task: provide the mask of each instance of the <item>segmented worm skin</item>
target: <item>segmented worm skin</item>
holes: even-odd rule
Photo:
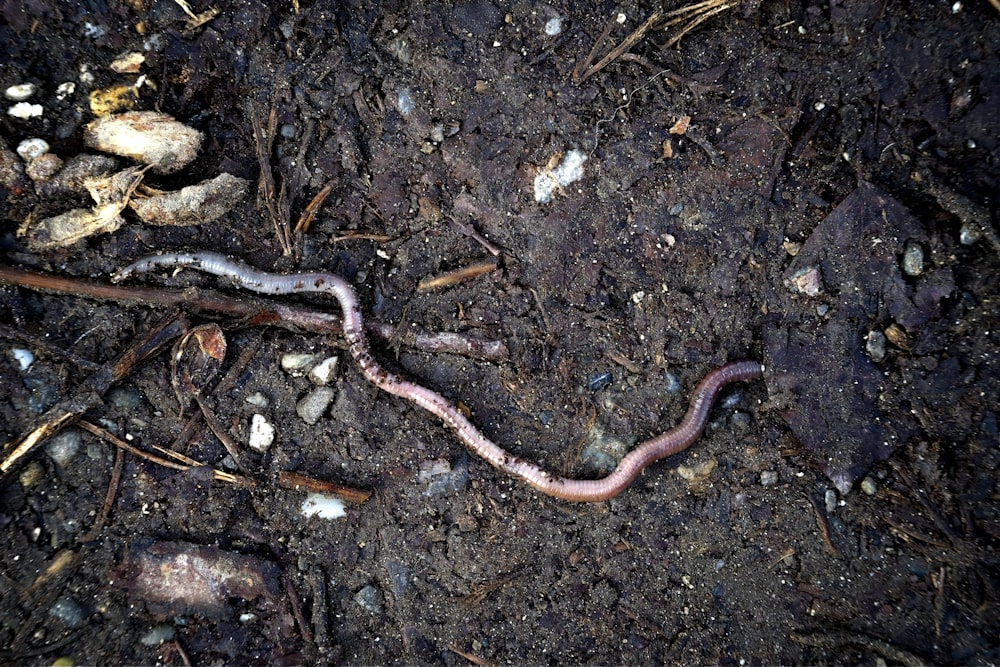
[[[339,302],[343,315],[343,330],[352,356],[367,380],[388,393],[405,398],[437,416],[452,429],[468,448],[500,470],[522,480],[542,493],[569,501],[590,502],[602,501],[618,495],[651,463],[685,449],[693,443],[703,431],[716,396],[725,385],[761,377],[764,369],[759,362],[747,360],[730,362],[709,372],[696,387],[686,414],[680,424],[659,436],[643,442],[622,459],[616,469],[605,478],[596,480],[573,480],[553,475],[532,463],[512,455],[488,439],[447,400],[435,392],[403,379],[383,369],[371,354],[364,334],[359,304],[353,288],[341,277],[328,273],[272,274],[256,270],[217,253],[198,252],[165,254],[146,257],[122,269],[113,276],[113,282],[163,267],[188,267],[232,279],[241,287],[259,293],[277,295],[307,292],[323,292],[334,296]]]

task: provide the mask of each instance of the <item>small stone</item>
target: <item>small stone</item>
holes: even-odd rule
[[[714,470],[717,465],[716,459],[712,458],[694,463],[690,465],[681,465],[676,468],[677,474],[683,479],[689,482],[696,483],[706,480]]]
[[[138,73],[145,60],[144,54],[137,52],[130,52],[122,55],[115,59],[109,66],[111,70],[117,73]]]
[[[25,102],[20,102],[8,108],[8,115],[15,118],[23,120],[42,116],[44,111],[43,106],[36,104],[32,104]]]
[[[782,246],[785,251],[789,256],[794,257],[800,252],[802,245],[801,243],[795,242],[788,239],[785,239],[782,244]]]
[[[915,277],[921,275],[924,269],[924,251],[920,244],[912,240],[906,242],[902,263],[903,270],[907,275]]]
[[[366,585],[355,594],[354,601],[363,608],[375,614],[379,614],[383,613],[383,595],[378,589],[371,585]]]
[[[338,356],[331,356],[318,363],[309,371],[308,376],[309,380],[315,384],[321,386],[329,384],[337,370]]]
[[[814,267],[807,267],[796,272],[786,281],[786,286],[797,292],[811,297],[819,295],[823,290],[822,278],[818,268]]]
[[[777,483],[778,479],[778,473],[774,471],[763,471],[760,476],[760,482],[762,486],[767,487],[772,486]]]
[[[22,487],[26,490],[35,486],[44,477],[44,467],[37,461],[31,461],[24,468],[19,475],[19,481]]]
[[[47,181],[57,174],[60,171],[64,164],[63,160],[56,155],[51,153],[45,153],[32,160],[27,166],[26,173],[36,184]]]
[[[882,332],[873,330],[868,333],[866,340],[866,350],[870,358],[877,363],[882,361],[885,357],[886,351],[886,337]]]
[[[145,634],[140,637],[139,642],[146,646],[158,646],[165,642],[173,639],[175,634],[175,630],[173,626],[168,624],[161,624],[152,628]]]
[[[58,599],[49,610],[49,615],[62,621],[68,628],[79,628],[85,623],[87,615],[80,603],[74,598],[69,596],[65,596]]]
[[[67,81],[60,84],[59,85],[56,90],[56,96],[57,100],[61,101],[75,92],[76,82]]]
[[[141,406],[143,402],[142,395],[135,389],[124,387],[115,387],[110,390],[107,395],[107,401],[110,406],[122,412],[132,412]]]
[[[83,440],[80,431],[73,429],[68,429],[59,433],[51,438],[45,447],[46,452],[60,468],[65,468],[80,450]]]
[[[829,489],[825,492],[824,498],[826,511],[830,513],[834,512],[837,508],[838,500],[836,491]]]
[[[37,91],[37,85],[30,83],[23,83],[10,86],[5,91],[5,97],[10,100],[16,102],[22,102],[33,96]]]
[[[48,152],[50,148],[49,144],[43,139],[35,137],[21,141],[15,150],[21,158],[27,163]]]
[[[247,403],[257,408],[265,408],[269,406],[270,402],[266,395],[260,392],[254,392],[245,399]]]
[[[290,374],[297,376],[304,374],[306,368],[315,364],[319,357],[315,354],[303,353],[287,353],[281,356],[280,363],[283,369]]]
[[[874,496],[877,492],[877,483],[870,476],[866,476],[862,481],[860,487],[862,491],[866,494],[870,496]]]
[[[981,232],[979,228],[967,222],[961,226],[960,233],[960,243],[964,245],[974,245],[981,237]]]
[[[25,371],[28,370],[35,360],[33,353],[29,350],[24,348],[14,348],[11,352],[21,371]]]
[[[676,393],[680,391],[682,387],[676,375],[668,371],[664,373],[664,388],[669,393]]]
[[[335,396],[335,391],[332,387],[323,386],[315,389],[306,394],[296,405],[296,412],[307,424],[312,425],[316,424],[320,419]]]
[[[248,446],[256,451],[263,453],[267,451],[273,443],[275,438],[275,429],[266,419],[262,414],[254,414],[251,421],[250,432],[248,440]]]

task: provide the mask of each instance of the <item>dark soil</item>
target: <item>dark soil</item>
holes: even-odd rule
[[[218,221],[190,227],[150,227],[129,216],[123,228],[58,250],[31,253],[16,232],[23,222],[82,204],[43,196],[9,174],[0,198],[3,266],[104,282],[114,270],[151,251],[207,249],[224,252],[268,271],[332,270],[356,284],[366,316],[398,326],[399,336],[374,348],[384,364],[464,405],[482,431],[515,454],[574,477],[601,477],[621,449],[675,425],[697,380],[727,359],[756,358],[768,367],[763,380],[727,388],[703,437],[689,451],[654,465],[611,502],[580,505],[547,498],[472,457],[438,419],[367,384],[344,350],[343,339],[191,312],[191,322],[217,321],[229,341],[221,372],[233,377],[205,395],[224,428],[244,443],[255,411],[278,430],[270,451],[239,453],[256,485],[252,490],[215,480],[203,469],[176,471],[126,453],[115,485],[116,449],[85,431],[41,443],[0,480],[0,662],[25,664],[161,663],[509,664],[988,664],[1000,661],[1000,514],[997,406],[1000,395],[1000,254],[994,240],[1000,176],[1000,13],[987,1],[758,0],[716,15],[667,48],[672,29],[648,31],[627,53],[578,84],[572,76],[610,25],[598,58],[642,24],[655,5],[468,1],[437,4],[220,1],[219,16],[189,31],[175,2],[33,2],[2,5],[0,84],[36,83],[42,118],[0,120],[5,148],[39,136],[64,160],[80,153],[90,91],[136,80],[108,68],[122,52],[143,51],[147,80],[135,108],[164,111],[206,134],[199,158],[184,171],[147,182],[171,190],[226,172],[257,181],[261,171],[253,127],[274,115],[273,147],[263,155],[284,198],[273,209],[294,223],[325,184],[333,188],[291,255],[284,254],[267,208],[251,196]],[[164,309],[7,284],[0,287],[0,438],[17,443],[54,405],[86,391],[85,379],[169,315]],[[145,451],[175,442],[194,410],[178,408],[167,351],[140,363],[85,416]],[[294,409],[313,384],[280,367],[288,351],[340,356],[335,399],[318,424],[308,425]],[[302,518],[303,492],[278,485],[281,471],[373,491],[341,519]],[[510,355],[494,361],[417,349],[402,336],[413,327],[502,341]],[[540,205],[531,194],[535,175],[574,148],[587,155],[583,177]],[[224,469],[227,452],[202,421],[179,448],[195,460]],[[434,291],[416,289],[428,277],[494,258],[483,238],[501,251],[496,270]],[[199,286],[244,296],[219,280],[189,272],[143,278],[146,287]],[[36,361],[22,370],[13,349],[32,350]],[[96,529],[110,485],[115,494],[106,521]],[[334,311],[328,299],[285,299]],[[819,281],[812,295],[796,289],[803,276]],[[561,34],[546,35],[546,21],[563,18]],[[77,88],[60,102],[55,91],[66,80]],[[692,118],[685,133],[670,133],[684,115]],[[260,391],[267,407],[246,402]]]

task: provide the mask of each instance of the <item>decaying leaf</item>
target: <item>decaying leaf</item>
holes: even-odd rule
[[[129,205],[144,222],[157,225],[172,225],[183,226],[209,222],[216,219],[229,211],[246,196],[249,190],[250,182],[244,179],[224,173],[216,177],[177,191],[166,192],[146,188],[130,201]]]
[[[144,169],[134,166],[110,176],[84,179],[84,184],[96,203],[92,209],[74,209],[62,214],[35,222],[30,220],[17,232],[21,236],[26,236],[28,246],[34,251],[40,251],[67,246],[93,235],[115,231],[124,223],[120,214],[143,177]]]
[[[177,341],[173,350],[171,368],[171,381],[182,410],[186,407],[194,395],[199,395],[217,376],[226,353],[227,342],[224,334],[218,324],[212,323],[193,328]]]
[[[919,430],[909,411],[898,407],[916,399],[911,388],[889,386],[882,370],[865,352],[868,332],[887,327],[901,351],[917,345],[926,322],[940,314],[940,301],[955,289],[950,267],[929,267],[918,277],[904,277],[899,260],[908,241],[927,244],[930,239],[918,220],[898,201],[871,184],[863,183],[815,228],[787,269],[784,279],[790,280],[812,266],[827,287],[812,300],[798,300],[787,308],[784,321],[770,323],[764,330],[769,390],[791,430],[820,463],[831,480],[843,494],[873,465],[885,459]],[[824,301],[822,311],[817,310],[818,299]]]
[[[144,164],[150,165],[155,173],[166,174],[176,172],[195,159],[203,139],[202,133],[181,123],[168,114],[149,111],[138,111],[104,116],[88,124],[84,133],[84,142],[88,147],[133,159]]]

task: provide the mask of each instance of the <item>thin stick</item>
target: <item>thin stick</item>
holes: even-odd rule
[[[48,292],[67,294],[143,306],[181,306],[190,311],[218,313],[245,319],[249,325],[265,325],[325,334],[342,334],[341,317],[328,313],[269,301],[252,297],[235,298],[212,290],[191,288],[180,290],[117,286],[20,270],[8,267],[0,267],[0,282]],[[506,359],[510,354],[503,342],[483,339],[473,335],[442,332],[409,334],[402,339],[405,345],[429,352],[442,352],[487,360]],[[395,326],[371,320],[365,324],[367,331],[385,340],[391,339],[395,331]]]
[[[594,65],[587,69],[579,79],[581,83],[608,65],[642,39],[645,35],[662,17],[662,13],[657,9],[634,31],[624,39],[621,43]]]
[[[116,454],[104,503],[100,512],[91,529],[85,535],[80,538],[80,542],[88,542],[97,538],[104,526],[111,510],[120,480],[121,471],[123,466],[125,450],[122,448],[116,448]]]

